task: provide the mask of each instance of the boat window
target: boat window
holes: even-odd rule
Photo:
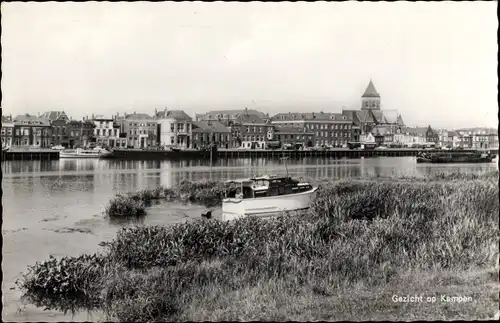
[[[247,187],[243,187],[243,197],[244,199],[249,198],[253,198],[253,190],[251,188]]]

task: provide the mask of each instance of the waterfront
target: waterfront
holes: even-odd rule
[[[210,176],[209,161],[122,161],[100,160],[60,160],[43,162],[7,162],[2,164],[3,178],[2,184],[3,194],[4,221],[2,231],[4,237],[3,262],[4,281],[2,287],[4,301],[3,318],[9,321],[84,321],[97,319],[85,313],[79,313],[74,317],[53,311],[48,311],[30,306],[23,308],[19,300],[20,293],[12,287],[27,266],[47,259],[49,255],[60,256],[68,255],[75,256],[84,253],[94,253],[100,248],[98,244],[113,237],[117,229],[124,224],[110,223],[101,213],[109,200],[115,193],[134,192],[143,188],[153,188],[159,185],[171,187],[182,179],[197,180]],[[381,177],[400,176],[420,176],[435,173],[461,172],[478,174],[498,169],[498,163],[482,164],[435,164],[417,165],[413,157],[366,158],[368,159],[314,159],[290,160],[288,168],[290,174],[315,178]],[[212,168],[213,179],[241,177],[265,173],[283,173],[285,168],[276,161],[267,161],[263,159],[243,159],[239,160],[219,160]],[[190,207],[177,204],[157,205],[147,213],[144,224],[171,223],[201,216],[202,207]]]

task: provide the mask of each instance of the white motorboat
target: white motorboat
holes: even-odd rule
[[[273,216],[285,211],[295,211],[309,208],[316,198],[317,188],[307,183],[294,180],[288,176],[269,176],[264,176],[239,180],[231,180],[226,182],[232,186],[229,192],[223,200],[222,209],[222,220],[226,221],[248,216],[268,217]]]
[[[103,149],[84,149],[78,148],[75,150],[68,150],[60,151],[59,153],[59,157],[62,158],[102,158],[112,154],[111,152]]]

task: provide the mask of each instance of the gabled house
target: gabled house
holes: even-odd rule
[[[52,145],[61,145],[65,147],[69,147],[69,135],[67,127],[67,122],[69,121],[69,117],[67,115],[64,111],[50,111],[41,113],[40,118],[44,120],[48,120],[52,128]]]
[[[164,110],[155,112],[155,118],[158,124],[158,129],[157,131],[159,135],[158,140],[161,146],[177,146],[181,148],[192,148],[192,118],[183,111],[181,110],[168,110],[166,107]]]

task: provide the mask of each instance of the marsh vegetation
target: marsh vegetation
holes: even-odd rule
[[[308,211],[283,215],[270,219],[247,218],[230,222],[202,219],[169,226],[141,226],[121,229],[103,253],[58,259],[52,258],[31,267],[18,284],[35,304],[65,307],[85,304],[103,309],[110,320],[124,321],[219,320],[279,320],[454,319],[477,319],[491,317],[498,308],[498,224],[499,201],[498,172],[477,176],[454,174],[420,179],[416,178],[352,181],[321,181],[316,202]],[[207,181],[194,183],[185,181],[173,189],[159,189],[115,198],[107,208],[108,216],[135,216],[145,214],[148,201],[156,199],[174,199],[216,205],[221,202],[224,190],[223,182]],[[412,306],[394,303],[390,298],[397,293],[411,294],[418,293],[430,296],[442,293],[474,296],[475,304],[423,304]]]

